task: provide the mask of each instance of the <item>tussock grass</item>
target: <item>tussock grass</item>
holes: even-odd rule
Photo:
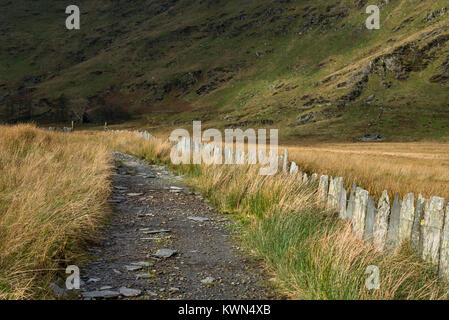
[[[20,125],[16,126],[0,126],[0,299],[20,299],[49,297],[46,288],[54,273],[81,254],[82,244],[91,239],[95,231],[102,223],[107,213],[106,200],[110,192],[111,157],[105,145],[91,143],[85,136],[71,135],[40,130],[31,125]]]
[[[275,277],[278,290],[294,299],[418,299],[447,299],[449,290],[448,283],[438,282],[438,276],[434,269],[415,255],[409,246],[405,245],[395,251],[378,252],[369,244],[356,238],[348,224],[339,220],[336,215],[319,206],[314,193],[316,186],[305,186],[293,177],[283,175],[269,176],[260,176],[256,166],[190,166],[175,167],[180,171],[189,171],[188,182],[201,191],[222,212],[233,213],[242,224],[242,240],[247,247],[263,260],[268,270]],[[380,290],[367,290],[365,283],[370,274],[364,274],[370,265],[378,266],[380,273]],[[170,145],[159,141],[147,142],[146,148],[157,150],[167,164]],[[129,144],[125,142],[125,152],[130,150]],[[135,138],[131,136],[123,139]]]

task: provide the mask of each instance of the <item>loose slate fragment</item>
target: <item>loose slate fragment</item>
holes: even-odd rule
[[[142,266],[134,265],[126,265],[125,268],[127,271],[137,271],[142,269]]]
[[[210,221],[210,219],[209,218],[201,217],[197,217],[192,216],[188,217],[188,219],[193,221],[202,222]]]
[[[166,249],[159,249],[154,255],[155,257],[162,258],[169,258],[176,254],[177,254],[177,252],[176,250]]]
[[[147,234],[151,234],[168,233],[172,231],[169,230],[162,229],[160,230],[155,230],[141,229],[142,233]]]
[[[119,290],[120,294],[126,297],[135,297],[140,295],[141,294],[141,290],[128,288],[124,287],[121,287]]]
[[[138,262],[134,262],[130,264],[134,266],[148,267],[153,265],[153,264],[148,262],[142,261]]]
[[[201,279],[201,283],[208,285],[210,285],[215,284],[213,283],[217,280],[216,279],[212,277],[208,277],[206,278],[202,280]]]
[[[140,196],[144,194],[142,193],[128,193],[127,196],[132,197]]]
[[[102,291],[95,291],[83,292],[82,295],[83,297],[88,298],[114,298],[120,296],[120,293],[116,291],[104,290],[100,290]]]

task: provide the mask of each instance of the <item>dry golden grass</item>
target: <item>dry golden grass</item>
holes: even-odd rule
[[[347,188],[355,181],[358,185],[367,190],[372,194],[378,196],[386,189],[392,194],[398,192],[402,195],[410,192],[421,193],[424,197],[439,196],[449,199],[449,144],[443,143],[355,143],[351,144],[324,144],[310,147],[300,146],[288,146],[291,160],[296,162],[301,170],[309,172],[323,173],[343,177]]]
[[[23,299],[47,296],[46,286],[56,272],[80,253],[80,245],[90,239],[107,214],[106,200],[110,192],[111,158],[110,154],[104,145],[92,143],[84,136],[42,131],[31,125],[0,126],[0,299]]]

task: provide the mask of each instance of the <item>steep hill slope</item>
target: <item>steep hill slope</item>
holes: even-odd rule
[[[231,127],[282,127],[281,136],[285,139],[353,140],[368,134],[394,140],[445,137],[449,130],[449,5],[447,1],[383,0],[377,3],[381,9],[381,30],[367,30],[365,8],[377,1],[359,0],[328,1],[320,0],[275,1],[259,0],[232,0],[202,1],[184,0],[128,1],[80,0],[77,4],[81,10],[81,30],[69,31],[65,29],[65,3],[46,0],[32,1],[1,1],[0,40],[2,47],[0,58],[0,119],[7,121],[22,121],[30,119],[41,121],[65,121],[72,120],[96,122],[124,119],[136,114],[145,114],[137,124],[148,126],[182,126],[194,119],[202,119],[206,126]]]

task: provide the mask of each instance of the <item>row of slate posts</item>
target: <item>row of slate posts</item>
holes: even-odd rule
[[[405,241],[410,241],[412,247],[424,260],[429,262],[437,268],[441,278],[449,280],[449,205],[444,198],[433,196],[426,200],[422,195],[418,195],[416,202],[414,193],[406,194],[401,201],[396,193],[392,205],[387,190],[383,192],[376,205],[374,198],[365,190],[353,183],[348,194],[344,186],[342,177],[331,177],[314,173],[309,177],[307,173],[301,172],[295,162],[289,162],[288,149],[284,149],[284,154],[280,155],[282,174],[297,175],[303,184],[318,185],[317,195],[321,204],[332,210],[338,212],[340,218],[351,223],[353,231],[358,238],[373,244],[376,250],[381,251],[395,249]],[[191,151],[198,150],[208,150],[212,157],[213,163],[242,163],[255,164],[257,160],[257,154],[246,154],[227,147],[223,148],[209,144],[204,144],[188,139],[183,139],[176,148],[191,148]],[[146,131],[133,131],[147,140],[157,139]],[[223,155],[225,161],[221,162]]]
[[[406,194],[401,201],[399,195],[395,195],[392,205],[387,191],[383,192],[376,206],[374,199],[367,191],[353,184],[349,193],[349,199],[341,177],[330,177],[321,174],[319,181],[318,192],[319,201],[328,208],[338,212],[340,218],[344,219],[352,224],[353,231],[357,237],[373,244],[376,249],[380,251],[397,248],[404,241],[410,241],[413,249],[426,261],[438,268],[440,277],[449,280],[449,206],[444,198],[432,196],[428,200],[419,195],[416,202],[414,193]]]
[[[395,249],[405,241],[410,241],[412,247],[425,261],[429,262],[438,269],[440,278],[449,280],[449,205],[444,198],[433,196],[426,200],[422,195],[418,195],[416,202],[414,193],[406,194],[401,201],[399,195],[395,195],[392,205],[387,191],[383,192],[376,206],[374,198],[365,190],[357,186],[354,181],[348,196],[343,184],[343,178],[321,175],[318,180],[318,174],[312,174],[313,181],[319,180],[317,194],[322,205],[338,213],[340,218],[351,223],[353,231],[357,237],[371,243],[379,251]],[[295,162],[288,163],[288,149],[284,152],[283,167],[283,172],[292,175],[301,175],[300,179],[303,183],[307,182],[307,174],[299,171]]]

